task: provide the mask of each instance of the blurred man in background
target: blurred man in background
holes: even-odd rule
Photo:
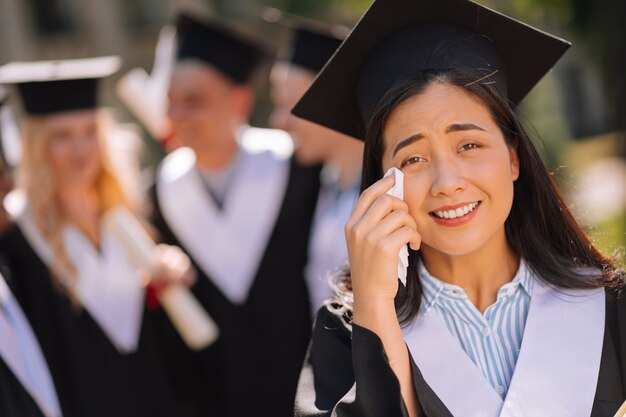
[[[199,272],[193,291],[219,328],[220,336],[216,343],[203,350],[193,352],[185,348],[172,336],[169,346],[174,368],[179,370],[179,388],[189,400],[190,415],[202,416],[291,416],[299,372],[310,335],[311,324],[304,273],[309,233],[319,185],[318,169],[301,167],[283,153],[262,150],[257,144],[285,142],[285,132],[248,127],[247,121],[254,105],[253,79],[268,54],[259,40],[223,22],[184,14],[179,19],[177,60],[169,86],[169,116],[176,138],[183,147],[169,154],[159,168],[152,196],[155,208],[154,223],[167,243],[180,244],[190,256]]]

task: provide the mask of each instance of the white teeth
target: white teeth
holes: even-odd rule
[[[479,202],[474,202],[462,207],[458,208],[454,210],[440,211],[435,212],[436,216],[440,218],[450,219],[454,219],[458,217],[462,217],[472,211],[478,206]]]

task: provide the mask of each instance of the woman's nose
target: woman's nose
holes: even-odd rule
[[[434,196],[452,196],[457,193],[464,190],[466,187],[465,177],[461,166],[455,159],[454,157],[437,157],[432,160],[431,167],[433,171],[433,179],[431,189],[431,194]]]

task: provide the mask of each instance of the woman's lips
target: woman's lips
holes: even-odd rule
[[[444,226],[453,227],[464,225],[470,221],[475,215],[480,206],[481,202],[479,200],[474,202],[466,203],[462,203],[452,206],[444,206],[432,211],[429,213],[435,222]]]

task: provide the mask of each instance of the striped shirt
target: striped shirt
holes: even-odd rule
[[[504,285],[498,290],[496,302],[487,308],[483,314],[473,305],[462,288],[456,285],[448,284],[432,276],[420,261],[418,269],[423,292],[422,302],[425,315],[434,309],[440,314],[447,328],[473,362],[478,367],[497,393],[504,399],[509,387],[521,346],[533,285],[533,279],[523,259],[515,276],[512,281]]]

